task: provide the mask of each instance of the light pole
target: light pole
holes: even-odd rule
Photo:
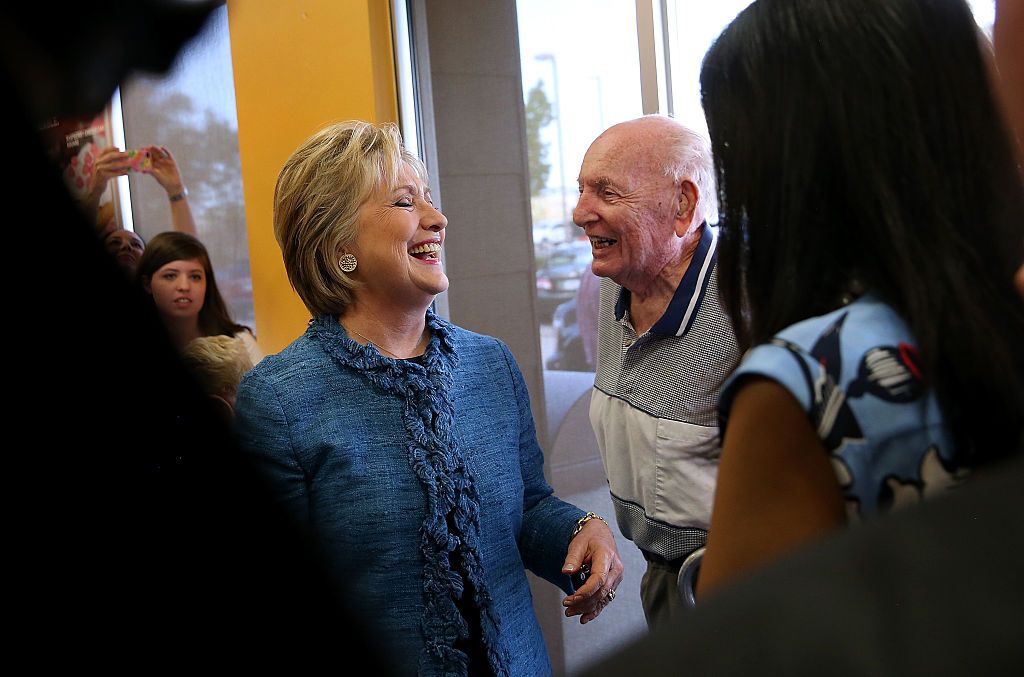
[[[554,107],[554,116],[556,123],[556,129],[559,159],[559,179],[562,205],[562,211],[560,221],[563,225],[567,221],[568,207],[564,183],[565,160],[564,158],[562,129],[560,112],[557,67],[555,56],[549,52],[534,56],[537,61],[550,61],[553,73]]]

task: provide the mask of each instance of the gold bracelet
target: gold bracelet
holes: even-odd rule
[[[607,525],[607,521],[602,517],[593,512],[587,512],[583,517],[579,518],[570,538],[573,538],[581,532],[586,523],[594,519],[599,519]]]

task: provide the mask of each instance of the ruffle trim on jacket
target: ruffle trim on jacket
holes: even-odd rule
[[[409,463],[425,491],[427,503],[426,514],[421,530],[421,552],[425,561],[423,580],[424,608],[421,624],[426,646],[420,658],[420,673],[468,674],[469,657],[454,645],[469,636],[469,628],[455,603],[464,593],[463,575],[472,584],[488,660],[495,675],[508,675],[510,660],[498,643],[499,627],[479,556],[479,523],[480,497],[453,431],[455,416],[450,390],[458,360],[452,337],[453,326],[428,310],[425,320],[432,334],[422,362],[386,358],[373,347],[361,345],[349,337],[335,315],[323,315],[313,319],[307,331],[339,365],[358,371],[372,385],[401,399]],[[463,572],[451,570],[451,553],[458,551]]]

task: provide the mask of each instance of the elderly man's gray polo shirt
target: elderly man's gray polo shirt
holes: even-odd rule
[[[669,560],[678,560],[703,544],[709,522],[719,453],[716,406],[722,383],[739,361],[732,325],[719,304],[716,277],[717,228],[705,226],[702,238],[666,312],[646,334],[636,336],[627,311],[629,292],[608,279],[602,280],[597,373],[589,414],[599,445],[620,530],[641,549]]]

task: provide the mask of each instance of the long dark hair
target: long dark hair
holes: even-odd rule
[[[241,330],[252,331],[248,327],[234,322],[218,289],[212,264],[206,248],[198,239],[191,235],[175,231],[166,231],[158,234],[147,244],[137,266],[136,275],[140,283],[147,281],[163,266],[173,261],[182,260],[199,260],[203,266],[206,278],[206,288],[203,306],[199,313],[198,322],[200,332],[205,336],[222,335],[233,335]]]
[[[1019,444],[1024,416],[1024,305],[1012,286],[1013,275],[1024,259],[1024,196],[1006,128],[996,105],[973,16],[962,0],[757,0],[735,19],[707,53],[701,72],[702,97],[712,142],[720,198],[721,228],[719,282],[722,298],[744,346],[760,343],[791,324],[838,308],[842,295],[868,288],[894,307],[907,322],[919,346],[925,377],[934,388],[963,460],[975,463],[999,456]]]

